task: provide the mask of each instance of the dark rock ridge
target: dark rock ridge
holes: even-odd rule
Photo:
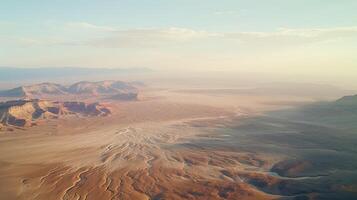
[[[344,106],[354,106],[352,107],[357,108],[357,95],[354,95],[350,96],[345,96],[339,99],[335,102],[335,105]]]
[[[294,109],[279,111],[272,112],[273,115],[282,118],[286,118],[312,123],[325,125],[331,127],[353,130],[357,130],[357,95],[350,96],[345,96],[335,101],[327,102],[319,102],[299,107]]]
[[[4,102],[0,103],[0,122],[1,126],[11,125],[21,127],[26,126],[30,126],[34,124],[41,119],[54,119],[66,115],[94,116],[106,116],[111,114],[111,110],[98,103],[71,102],[57,102],[34,99],[32,100],[17,100]]]

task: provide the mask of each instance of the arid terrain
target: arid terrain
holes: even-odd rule
[[[345,106],[356,106],[353,97],[348,97],[327,105],[317,106],[313,104],[314,98],[305,95],[297,96],[279,94],[271,95],[225,90],[160,89],[147,87],[143,88],[125,84],[126,90],[113,89],[113,82],[80,83],[69,86],[42,84],[5,91],[2,96],[20,96],[24,98],[38,98],[46,100],[24,100],[17,107],[4,103],[2,107],[2,120],[0,134],[0,199],[49,200],[47,199],[79,200],[150,199],[154,200],[165,199],[248,199],[357,199],[357,184],[356,129],[353,120],[343,120]],[[133,93],[135,98],[111,98],[115,95],[128,94],[128,90]],[[11,123],[11,116],[19,120],[26,118],[22,123]],[[357,115],[355,111],[348,107],[350,118]],[[332,115],[328,120],[322,121],[320,115]],[[333,118],[335,114],[340,121]],[[307,115],[309,120],[304,120]]]
[[[357,0],[137,0],[0,0],[0,200],[357,200]]]

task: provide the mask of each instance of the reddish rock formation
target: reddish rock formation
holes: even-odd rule
[[[109,109],[98,103],[92,103],[88,104],[83,102],[56,102],[41,100],[33,99],[35,100],[21,100],[9,101],[0,103],[0,122],[2,125],[23,126],[30,126],[38,120],[41,119],[52,119],[57,118],[62,115],[76,114],[84,116],[108,116],[111,112]]]

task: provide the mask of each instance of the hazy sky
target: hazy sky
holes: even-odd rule
[[[0,0],[0,66],[36,67],[53,66],[114,67],[147,67],[155,69],[167,69],[224,70],[297,75],[347,79],[357,78],[357,0],[205,0],[47,0]]]

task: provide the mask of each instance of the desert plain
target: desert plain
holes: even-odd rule
[[[11,126],[2,128],[0,136],[0,199],[46,200],[51,199],[74,200],[98,200],[133,199],[137,200],[182,199],[245,199],[249,200],[278,199],[357,199],[357,166],[355,129],[340,128],[312,121],[305,121],[287,114],[292,109],[315,102],[313,98],[305,96],[251,94],[236,92],[229,90],[206,90],[151,88],[141,88],[138,99],[133,101],[120,101],[109,99],[100,100],[112,113],[107,116],[92,116],[68,115],[58,118],[40,118],[34,126],[15,127]]]

